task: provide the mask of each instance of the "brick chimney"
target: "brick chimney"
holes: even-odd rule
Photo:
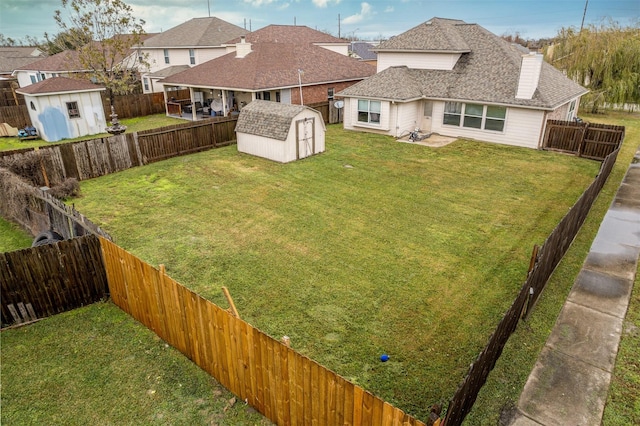
[[[252,51],[251,47],[251,43],[246,42],[245,36],[243,35],[240,42],[236,44],[236,58],[243,58],[247,55]]]
[[[522,55],[522,60],[516,98],[519,99],[532,99],[533,96],[538,86],[543,60],[543,55],[533,52],[528,54]]]

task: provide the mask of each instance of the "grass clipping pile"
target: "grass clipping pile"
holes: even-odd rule
[[[31,151],[25,155],[8,156],[0,159],[0,166],[10,173],[19,176],[23,184],[27,184],[34,187],[39,187],[43,185],[42,165],[40,153],[35,151]],[[66,178],[61,182],[51,187],[49,193],[58,199],[65,200],[69,198],[80,196],[80,186],[78,180],[74,178]]]

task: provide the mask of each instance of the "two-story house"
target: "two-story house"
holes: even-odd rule
[[[140,50],[149,65],[149,69],[141,76],[144,93],[162,92],[162,86],[156,83],[160,80],[187,69],[224,55],[228,53],[224,43],[248,33],[249,31],[220,19],[216,17],[206,17],[202,18],[195,18],[145,40]]]
[[[572,119],[576,116],[580,98],[588,91],[568,78],[560,71],[543,61],[542,56],[511,44],[476,24],[469,24],[459,20],[434,18],[380,44],[377,48],[377,74],[338,93],[344,98],[344,129],[379,133],[400,137],[418,128],[423,132],[535,148],[541,145],[547,119]]]

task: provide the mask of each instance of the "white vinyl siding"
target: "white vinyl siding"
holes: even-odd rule
[[[414,53],[392,52],[379,52],[377,59],[377,71],[378,73],[387,68],[395,66],[406,66],[411,69],[423,69],[452,70],[461,55],[457,53]]]

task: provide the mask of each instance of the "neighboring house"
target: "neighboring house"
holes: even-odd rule
[[[90,74],[90,70],[83,68],[80,64],[77,51],[68,50],[50,56],[28,64],[14,70],[13,76],[17,78],[18,83],[21,88],[40,82],[46,79],[60,76],[69,77],[75,77],[82,75]]]
[[[231,52],[225,55],[166,78],[158,83],[164,85],[166,98],[170,99],[170,91],[179,88],[189,88],[191,93],[189,102],[202,104],[204,111],[217,111],[222,115],[237,113],[242,107],[257,99],[268,100],[289,104],[305,104],[326,101],[333,98],[334,94],[374,74],[375,68],[348,56],[348,42],[304,26],[271,25],[227,43],[227,47]],[[194,107],[193,119],[197,118]],[[169,114],[176,112],[168,109]]]
[[[106,122],[101,95],[100,94],[105,88],[84,80],[73,79],[65,77],[53,77],[17,90],[17,93],[24,95],[32,124],[37,130],[41,138],[49,142],[106,132]]]
[[[378,73],[364,81],[348,88],[337,95],[344,97],[344,128],[385,134],[400,137],[417,128],[426,133],[432,132],[448,136],[470,138],[498,143],[536,148],[541,145],[547,119],[571,120],[576,116],[580,98],[587,90],[566,77],[558,70],[544,62],[540,54],[526,53],[476,24],[470,24],[457,20],[434,18],[382,43],[375,49],[378,55]]]
[[[14,70],[24,67],[45,57],[45,55],[42,51],[35,47],[12,46],[10,47],[0,47],[0,78],[12,78],[12,74]]]
[[[377,64],[377,54],[374,50],[376,46],[373,43],[361,41],[352,41],[350,45],[349,52],[349,56],[350,56],[374,66],[378,65]]]
[[[308,157],[325,151],[325,127],[322,114],[315,110],[305,106],[285,104],[260,100],[256,100],[245,107],[240,113],[236,126],[238,151],[280,162],[285,163]]]
[[[224,55],[228,52],[223,43],[249,33],[249,31],[215,17],[208,17],[204,18],[195,18],[145,40],[140,50],[149,65],[148,72],[141,74],[144,93],[162,92],[162,87],[155,83],[159,76],[167,77],[173,74],[177,67],[192,67]]]
[[[72,50],[66,50],[23,66],[15,69],[12,75],[17,78],[20,87],[22,88],[49,78],[60,76],[74,78],[84,78],[91,81],[93,75],[93,71],[82,66],[78,51]],[[128,50],[127,54],[121,57],[115,58],[117,65],[129,69],[135,69],[139,67],[142,55],[138,48],[133,48]],[[94,48],[98,50],[102,48],[99,42],[92,43]],[[143,40],[156,34],[146,34],[141,36],[142,41]],[[120,37],[130,37],[127,35]]]

